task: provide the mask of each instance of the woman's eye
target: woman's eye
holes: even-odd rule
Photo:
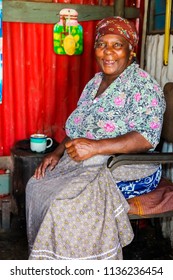
[[[105,48],[106,46],[106,44],[102,42],[98,42],[96,45],[96,48]]]
[[[114,49],[119,49],[123,47],[123,44],[119,43],[116,43],[113,45]]]
[[[110,48],[117,50],[121,49],[123,46],[123,45],[124,44],[120,43],[117,42],[110,45],[105,44],[107,43],[101,42],[97,42],[95,46],[97,48],[103,49]]]

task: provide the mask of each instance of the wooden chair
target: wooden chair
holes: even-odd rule
[[[173,182],[170,181],[170,179],[162,178],[160,182],[158,187],[153,191],[147,194],[142,195],[128,200],[130,206],[129,217],[131,220],[136,219],[168,217],[173,217]],[[171,151],[170,153],[159,151],[161,152],[151,152],[140,154],[124,154],[113,156],[108,159],[108,167],[112,171],[120,165],[141,164],[148,163],[146,164],[154,163],[169,164],[173,164],[173,154]],[[167,106],[166,111],[164,115],[164,120],[161,138],[160,150],[163,142],[173,143],[173,82],[171,83],[167,83],[164,88],[164,92]]]

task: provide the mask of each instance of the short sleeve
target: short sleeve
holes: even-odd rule
[[[138,77],[131,88],[131,94],[128,102],[128,108],[130,108],[127,120],[130,131],[136,131],[140,133],[144,137],[152,144],[153,148],[155,148],[159,142],[163,123],[163,117],[165,109],[165,101],[163,92],[161,88],[155,80],[147,73],[139,68]]]

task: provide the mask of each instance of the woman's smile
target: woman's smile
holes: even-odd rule
[[[103,63],[107,66],[113,66],[115,64],[115,60],[103,60]]]

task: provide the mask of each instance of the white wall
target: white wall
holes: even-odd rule
[[[168,64],[166,67],[163,63],[163,59],[164,41],[164,35],[160,35],[158,34],[156,35],[148,35],[146,38],[145,59],[145,70],[151,74],[158,82],[161,86],[163,88],[166,83],[169,82],[173,82],[173,35],[170,35],[169,55],[168,58]]]

